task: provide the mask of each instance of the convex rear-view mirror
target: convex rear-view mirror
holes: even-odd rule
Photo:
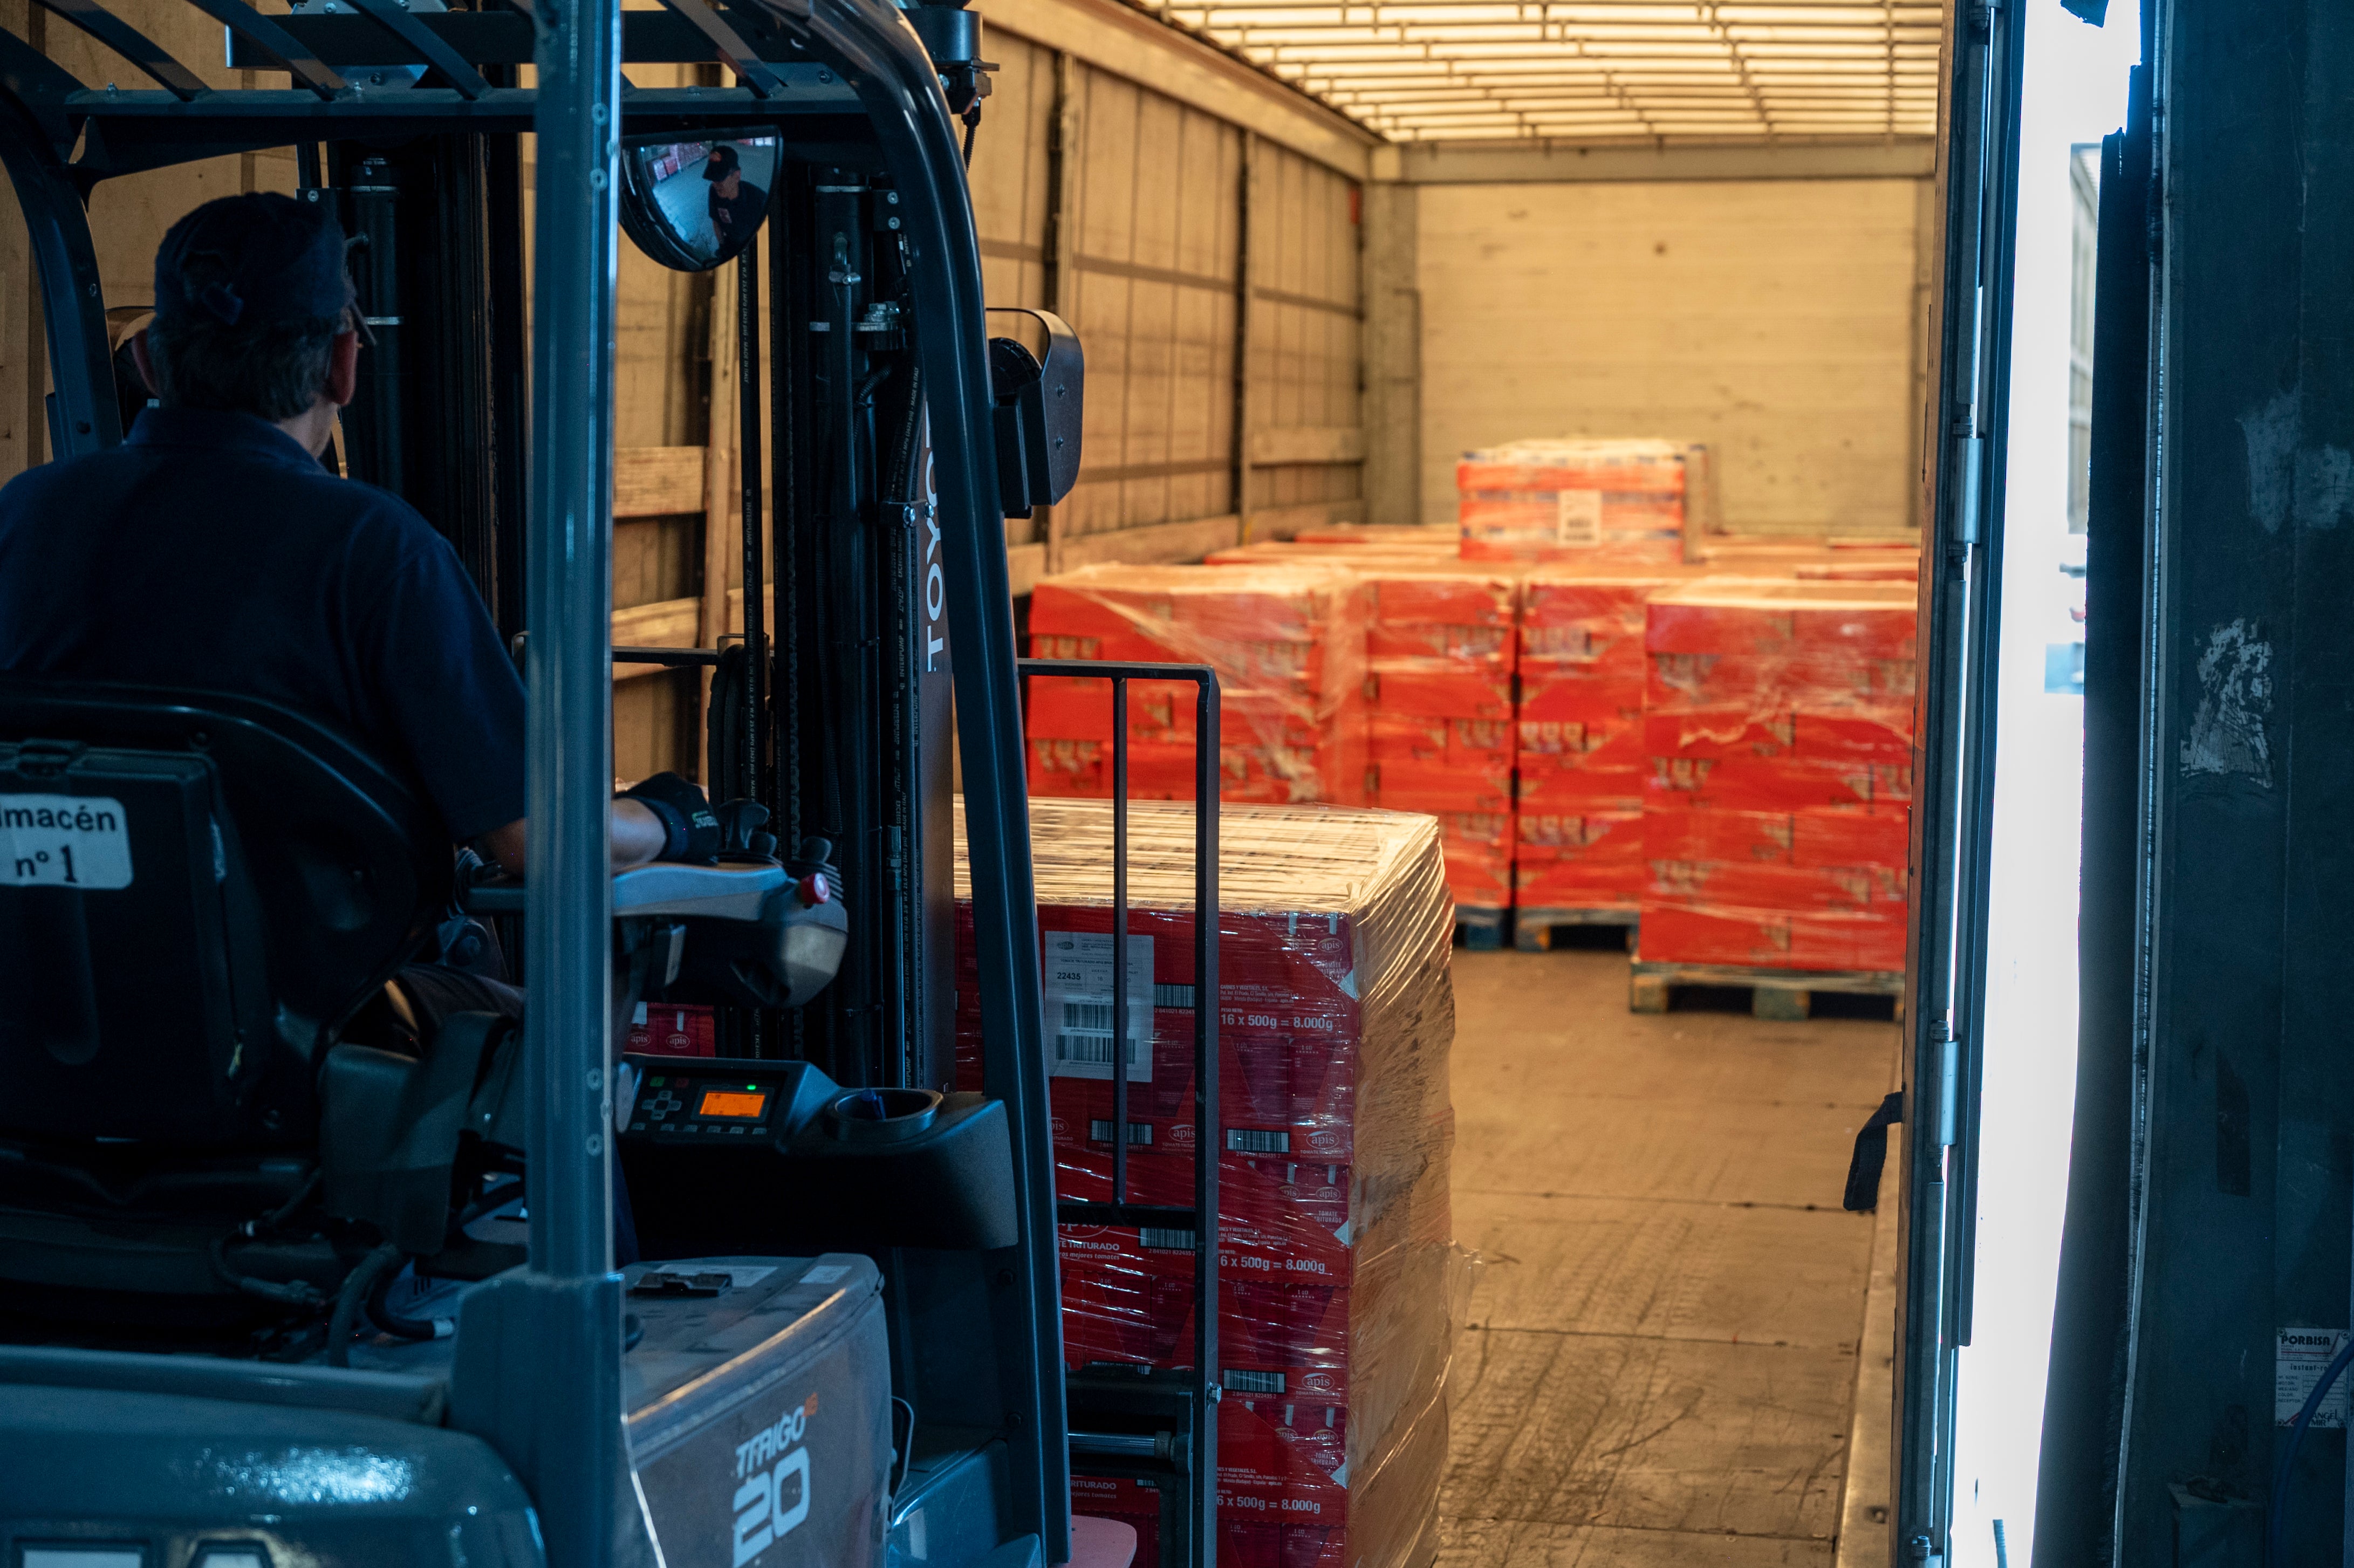
[[[769,211],[780,157],[779,140],[769,132],[737,136],[717,132],[695,140],[626,140],[621,150],[621,225],[639,249],[662,265],[684,271],[707,271],[737,256],[758,230]]]

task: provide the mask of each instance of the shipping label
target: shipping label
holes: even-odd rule
[[[1598,489],[1562,490],[1557,495],[1556,543],[1572,546],[1596,546],[1602,541],[1602,493]]]
[[[1110,1079],[1114,1052],[1112,935],[1048,930],[1044,934],[1044,999],[1051,1075]],[[1127,981],[1126,1075],[1130,1083],[1152,1081],[1153,938],[1131,933],[1127,939]]]

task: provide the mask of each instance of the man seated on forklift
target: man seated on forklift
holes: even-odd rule
[[[457,844],[471,843],[512,874],[525,863],[525,688],[452,546],[399,497],[332,473],[320,463],[340,409],[354,397],[363,329],[346,270],[345,235],[327,204],[257,192],[207,202],[172,227],[156,255],[154,322],[131,346],[154,398],[120,448],[30,469],[0,490],[0,672],[205,690],[268,700],[334,726],[421,789]],[[617,871],[661,858],[709,860],[719,828],[700,789],[663,773],[631,789],[611,810],[611,863]],[[518,1011],[522,993],[494,980],[435,965],[408,970],[393,1006],[419,1037],[452,1011]]]
[[[734,256],[758,228],[767,212],[769,198],[767,190],[744,179],[738,150],[727,143],[717,143],[710,149],[703,178],[711,185],[706,196],[716,256]]]

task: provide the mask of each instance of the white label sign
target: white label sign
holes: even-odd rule
[[[1044,945],[1044,997],[1051,1075],[1110,1079],[1113,1055],[1113,1009],[1112,937],[1108,933],[1047,932]],[[1129,1082],[1151,1082],[1152,985],[1152,937],[1132,934],[1128,937],[1128,1011],[1127,1075]]]
[[[126,815],[120,801],[111,798],[42,794],[0,794],[0,885],[59,885],[95,889],[120,889],[133,882]]]
[[[2346,1347],[2349,1331],[2303,1328],[2282,1328],[2277,1330],[2275,1373],[2275,1425],[2290,1426],[2337,1354]],[[2354,1378],[2354,1368],[2348,1369],[2319,1404],[2309,1425],[2315,1430],[2345,1428],[2348,1421],[2349,1380]]]
[[[1602,541],[1602,493],[1595,490],[1565,490],[1557,493],[1556,536],[1559,543],[1573,546],[1596,546]]]

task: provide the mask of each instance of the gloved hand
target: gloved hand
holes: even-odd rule
[[[674,773],[666,771],[651,776],[620,793],[622,798],[636,800],[652,810],[663,825],[665,836],[660,860],[698,864],[712,864],[721,843],[721,827],[702,788]]]

